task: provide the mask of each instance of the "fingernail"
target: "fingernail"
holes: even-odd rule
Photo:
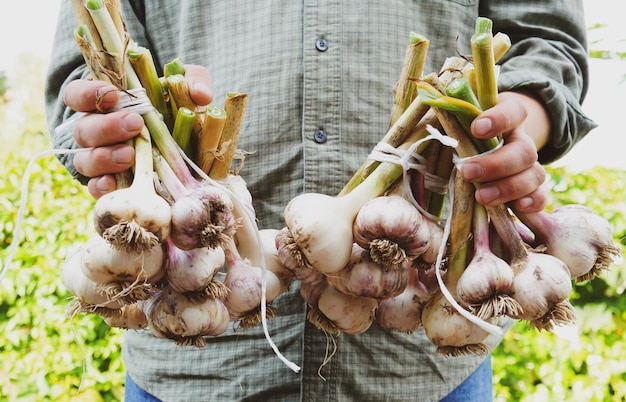
[[[493,127],[493,125],[490,119],[486,118],[481,118],[474,121],[473,126],[473,130],[472,130],[475,135],[482,136],[489,134]]]
[[[122,119],[121,124],[122,129],[128,133],[135,133],[139,132],[142,128],[144,124],[143,118],[139,115],[135,113],[129,113]]]
[[[193,89],[198,92],[200,92],[206,95],[206,96],[210,96],[212,95],[212,91],[210,87],[210,86],[203,82],[197,82],[193,84]]]
[[[492,187],[488,186],[486,187],[482,187],[477,190],[479,192],[480,198],[482,203],[487,204],[488,204],[498,199],[500,195],[497,187]]]
[[[105,176],[102,176],[96,179],[96,188],[99,192],[104,193],[106,193],[115,190],[115,188],[111,180]]]
[[[113,106],[118,100],[118,89],[112,85],[108,85],[97,89],[96,94],[98,105],[103,109],[107,109]]]
[[[518,200],[518,201],[520,209],[524,210],[532,206],[533,204],[533,199],[530,197],[524,197]]]
[[[476,179],[481,177],[484,173],[484,169],[480,164],[471,162],[467,162],[462,165],[461,172],[464,180],[468,181],[472,181]]]
[[[112,159],[115,163],[124,165],[128,165],[132,162],[133,154],[133,150],[129,147],[125,146],[114,150],[112,153]]]

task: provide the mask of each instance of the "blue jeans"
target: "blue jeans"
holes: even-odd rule
[[[476,402],[489,402],[493,400],[492,368],[491,363],[491,359],[489,356],[478,368],[455,389],[448,395],[439,402],[465,402],[469,401]],[[124,402],[161,402],[160,400],[140,388],[127,373],[126,378],[125,395]]]
[[[162,401],[145,391],[136,384],[127,373],[126,376],[125,389],[124,402],[160,402]]]
[[[456,388],[439,402],[465,402],[469,401],[476,402],[489,402],[493,401],[493,375],[491,363],[491,356],[489,356],[479,367]]]

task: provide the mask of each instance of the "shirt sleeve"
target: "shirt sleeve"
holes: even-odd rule
[[[540,163],[547,164],[555,161],[564,155],[591,130],[596,127],[595,123],[583,113],[581,106],[589,86],[589,72],[586,30],[583,8],[580,0],[570,1],[538,1],[513,2],[485,1],[482,12],[494,21],[494,32],[504,32],[511,38],[512,46],[501,61],[501,67],[498,83],[500,91],[511,90],[519,90],[530,91],[542,100],[549,113],[552,128],[550,142],[539,151]]]

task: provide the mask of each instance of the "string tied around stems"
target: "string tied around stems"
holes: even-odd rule
[[[460,170],[463,164],[468,161],[480,156],[487,155],[494,153],[504,145],[504,139],[500,138],[496,146],[479,154],[467,156],[462,158],[455,154],[453,158],[453,162],[457,170]]]
[[[444,135],[431,125],[427,125],[426,130],[430,134],[415,142],[408,149],[399,149],[383,142],[378,143],[371,152],[368,158],[377,161],[394,163],[402,167],[403,171],[402,186],[405,194],[411,203],[424,215],[436,222],[441,222],[446,218],[433,215],[424,209],[417,201],[414,197],[411,188],[410,178],[408,174],[409,170],[415,170],[422,174],[424,178],[424,186],[431,191],[440,194],[446,194],[450,186],[446,179],[431,173],[427,171],[426,158],[420,154],[415,150],[426,141],[436,140],[445,146],[456,148],[458,145],[458,141],[450,136]]]
[[[119,91],[119,100],[108,112],[126,111],[140,114],[141,115],[146,114],[152,111],[156,111],[149,98],[145,89],[143,88],[134,88],[136,89],[122,90]],[[73,126],[77,120],[85,116],[94,113],[92,112],[79,112],[75,113],[61,124],[54,129],[56,134],[73,129]],[[163,117],[160,113],[161,120]]]

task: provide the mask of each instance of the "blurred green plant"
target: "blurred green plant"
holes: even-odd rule
[[[0,288],[0,392],[0,401],[118,401],[123,399],[124,368],[121,359],[121,331],[111,328],[96,316],[80,315],[68,319],[65,309],[70,297],[61,281],[61,266],[66,256],[76,246],[83,243],[94,231],[90,213],[93,207],[93,200],[79,183],[71,178],[54,156],[45,156],[34,163],[29,185],[29,190],[19,243],[13,262]],[[9,246],[13,242],[21,193],[21,182],[30,159],[39,152],[51,148],[44,120],[42,93],[42,82],[44,63],[32,63],[26,64],[41,69],[20,76],[20,82],[10,83],[24,92],[13,93],[8,104],[0,104],[0,159],[2,163],[0,178],[0,255],[3,269],[8,257]],[[37,96],[26,101],[33,93]]]
[[[517,401],[521,402],[540,401],[605,402],[626,401],[626,341],[623,336],[626,322],[626,300],[623,296],[626,285],[626,264],[621,260],[609,270],[593,280],[575,286],[570,299],[577,312],[576,325],[560,328],[554,332],[538,332],[519,321],[506,336],[503,342],[493,353],[495,401]],[[622,245],[622,250],[626,253],[626,204],[623,199],[626,192],[626,171],[599,167],[575,174],[565,168],[548,169],[553,199],[548,209],[554,209],[561,205],[575,203],[586,205],[610,221],[613,228],[615,241]]]
[[[9,86],[8,85],[8,78],[5,71],[0,71],[0,104],[6,102],[6,94],[8,90]]]
[[[589,54],[591,58],[606,59],[613,59],[626,60],[626,52],[617,50],[608,49],[601,39],[600,41],[591,41],[590,44]],[[593,34],[597,31],[601,31],[609,27],[606,24],[596,23],[588,27],[588,31]],[[622,42],[626,41],[626,34],[624,37],[617,39]],[[600,35],[601,38],[605,35]]]

